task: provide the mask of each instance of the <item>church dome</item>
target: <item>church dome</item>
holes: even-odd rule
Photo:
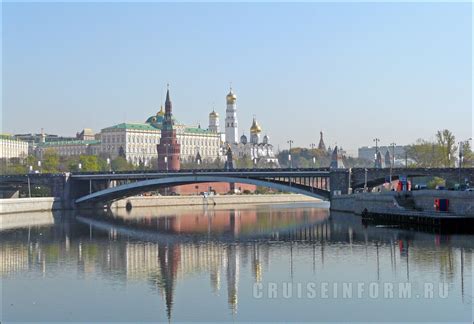
[[[261,128],[258,124],[255,118],[256,117],[254,117],[252,125],[250,129],[251,134],[256,134],[261,133],[262,129]]]
[[[235,94],[233,93],[232,88],[231,88],[229,93],[227,94],[226,99],[228,104],[232,104],[235,103],[235,102],[237,98]]]
[[[160,109],[155,115],[150,116],[146,121],[147,124],[152,124],[150,125],[156,128],[161,129],[164,120],[165,112],[162,105]],[[173,119],[174,124],[178,124],[178,121],[174,118],[176,117],[172,116],[172,121]]]
[[[160,111],[155,115],[160,116],[164,116],[165,114],[164,109],[163,111],[163,107],[161,104]]]
[[[214,117],[215,118],[219,117],[219,114],[213,110],[209,115],[209,117]]]
[[[247,144],[247,137],[243,134],[240,138],[240,142],[243,144]]]

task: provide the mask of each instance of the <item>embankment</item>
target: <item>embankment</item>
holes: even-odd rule
[[[188,206],[205,205],[262,204],[308,202],[317,202],[321,200],[298,194],[278,194],[276,195],[222,195],[205,198],[201,196],[164,196],[142,197],[131,197],[113,202],[111,206],[112,209],[122,208],[126,208],[128,202],[132,207],[149,207],[172,206]],[[45,197],[47,198],[22,198],[0,199],[0,214],[10,214],[46,211],[60,210],[64,208],[60,198]]]
[[[336,196],[331,199],[331,210],[338,211],[355,213],[360,215],[365,209],[369,212],[374,212],[382,210],[395,212],[404,209],[412,209],[417,211],[430,212],[435,212],[434,199],[449,199],[449,212],[459,215],[474,215],[474,192],[438,190],[422,190],[409,192],[408,194],[395,192],[371,193],[364,193],[349,195]]]
[[[218,195],[205,198],[201,196],[172,196],[150,197],[131,197],[117,201],[112,204],[111,208],[126,208],[128,202],[133,207],[146,207],[169,206],[188,206],[199,205],[250,204],[262,204],[304,202],[316,202],[320,201],[319,199],[297,194],[277,194],[275,195]]]
[[[62,209],[61,199],[57,198],[49,197],[43,197],[41,198],[22,198],[0,199],[0,214],[11,214],[27,212],[34,212],[49,211],[58,210]]]

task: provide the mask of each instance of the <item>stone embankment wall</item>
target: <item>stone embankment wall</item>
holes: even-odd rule
[[[368,212],[384,210],[388,212],[402,209],[406,209],[399,205],[396,198],[398,196],[403,197],[404,193],[390,192],[382,193],[364,193],[358,194],[337,196],[332,198],[330,209],[336,211],[352,212],[360,215],[365,208]],[[442,190],[422,190],[409,192],[409,196],[413,199],[416,209],[424,211],[435,211],[434,202],[435,199],[449,199],[449,212],[461,215],[474,215],[474,192],[452,191]]]
[[[60,198],[48,197],[42,198],[20,198],[4,199],[0,199],[0,214],[12,214],[17,213],[30,212],[49,211],[62,209],[62,204]]]
[[[434,198],[449,199],[449,211],[453,213],[464,215],[474,215],[474,192],[461,191],[433,190],[421,190],[419,191],[413,191],[412,193],[417,207],[419,207],[426,211],[435,211],[434,202]]]
[[[146,207],[169,206],[181,206],[202,205],[211,204],[209,205],[236,204],[276,203],[314,202],[319,202],[319,199],[297,194],[277,194],[275,195],[221,195],[211,196],[207,198],[203,198],[203,196],[173,196],[131,197],[117,201],[112,204],[111,208],[125,208],[128,202],[130,203],[132,207]]]
[[[319,199],[297,194],[279,194],[277,195],[222,195],[212,196],[206,199],[201,196],[175,196],[131,197],[121,200],[112,203],[111,208],[125,208],[129,201],[132,207],[148,207],[171,206],[185,206],[202,205],[245,204],[272,203],[320,202]],[[64,202],[59,198],[47,197],[45,198],[22,198],[0,199],[0,214],[9,214],[48,211],[66,209]]]

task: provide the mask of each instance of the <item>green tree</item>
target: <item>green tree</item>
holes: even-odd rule
[[[437,159],[440,159],[442,166],[449,167],[454,166],[455,154],[456,150],[457,150],[455,137],[450,130],[445,129],[437,132],[436,135],[437,144],[438,144],[437,150],[441,150],[438,153]]]
[[[254,164],[250,157],[246,155],[243,155],[245,156],[239,158],[234,161],[235,165],[233,166],[236,168],[253,168],[254,166]]]
[[[430,189],[436,189],[437,186],[445,186],[445,180],[443,178],[435,177],[432,180],[427,183],[427,187]]]
[[[414,161],[414,167],[437,167],[442,166],[442,151],[440,150],[440,146],[432,142],[426,141],[420,138],[415,144],[409,145],[407,149],[407,153],[408,157]]]
[[[84,171],[88,171],[92,172],[96,171],[100,171],[100,166],[99,161],[97,156],[91,155],[80,155],[79,160],[82,165],[82,170]]]
[[[119,156],[111,161],[112,170],[117,171],[121,171],[134,170],[134,168],[133,164],[128,162],[124,157]]]
[[[42,161],[41,170],[44,173],[55,173],[59,172],[59,156],[55,149],[48,149],[44,152]]]
[[[470,142],[468,141],[464,141],[461,147],[461,151],[463,156],[463,160],[462,165],[464,167],[474,167],[474,153],[471,148]]]

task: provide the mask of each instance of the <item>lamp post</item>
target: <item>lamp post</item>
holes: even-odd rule
[[[164,161],[166,165],[166,171],[167,173],[169,169],[168,162],[168,156],[169,152],[168,149],[170,144],[166,143],[165,146],[166,150],[166,154],[164,158]]]
[[[39,169],[40,173],[42,173],[42,169],[41,166],[42,168],[42,164],[41,160],[38,160],[37,165]]]
[[[375,143],[375,159],[374,164],[376,168],[377,166],[377,160],[378,146],[378,142],[381,140],[377,138],[374,138],[373,140]]]
[[[29,167],[29,171],[27,176],[28,184],[28,190],[29,198],[31,198],[31,188],[30,177],[30,173],[34,172],[33,171],[33,167],[31,164]]]
[[[111,159],[109,158],[106,159],[107,165],[109,172],[111,172]]]
[[[79,173],[82,169],[82,163],[78,163],[78,167]]]
[[[459,168],[459,187],[461,184],[461,172],[463,156],[462,148],[463,142],[461,141],[458,143],[459,147],[459,160],[458,164]]]
[[[392,143],[390,144],[392,148],[392,162],[390,166],[390,188],[391,190],[392,182],[392,172],[393,174],[392,170],[394,166],[394,151],[396,144],[397,143]]]
[[[287,142],[289,145],[289,150],[288,159],[290,163],[290,170],[292,167],[291,150],[291,147],[293,143],[293,140],[289,139],[291,140],[288,140]]]
[[[310,146],[312,150],[313,155],[312,159],[313,163],[313,167],[315,167],[316,161],[316,157],[314,155],[314,148],[317,146],[313,143],[311,143]]]
[[[364,188],[364,192],[368,191],[367,190],[367,174],[368,170],[369,169],[365,168],[365,175]]]

